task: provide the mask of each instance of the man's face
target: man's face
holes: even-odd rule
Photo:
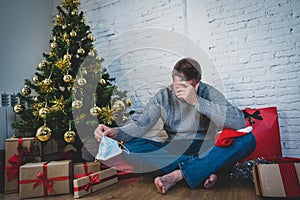
[[[176,93],[179,88],[184,88],[186,87],[178,82],[182,81],[186,81],[195,88],[196,88],[197,84],[197,81],[194,79],[188,81],[185,79],[183,74],[179,75],[181,76],[175,75],[173,75],[173,88],[175,92]]]

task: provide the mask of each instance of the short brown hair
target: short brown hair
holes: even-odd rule
[[[198,81],[202,80],[201,79],[202,73],[200,64],[195,60],[191,58],[184,58],[180,60],[174,65],[174,66],[172,74],[173,76],[175,75],[180,76],[181,72],[185,77],[184,78],[188,81],[194,79]]]

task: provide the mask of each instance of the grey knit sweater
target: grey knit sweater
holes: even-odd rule
[[[170,140],[196,139],[203,140],[211,140],[218,130],[225,128],[240,129],[245,127],[244,116],[242,112],[227,101],[225,97],[215,88],[205,83],[201,82],[197,92],[199,97],[197,104],[193,106],[177,98],[173,89],[173,84],[158,91],[154,97],[150,99],[150,100],[146,107],[144,108],[142,113],[133,116],[124,126],[116,128],[117,132],[116,140],[128,141],[133,137],[142,137],[156,124],[160,117],[161,117],[164,123],[164,128],[168,135]]]

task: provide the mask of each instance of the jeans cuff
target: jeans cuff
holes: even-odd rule
[[[179,167],[186,182],[192,190],[193,189],[197,186],[195,185],[194,185],[192,180],[190,179],[188,174],[187,171],[186,169],[185,171],[185,165],[184,163],[180,163],[179,166]]]

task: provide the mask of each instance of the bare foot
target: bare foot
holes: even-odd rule
[[[215,174],[211,174],[206,180],[204,183],[204,187],[208,189],[209,189],[213,188],[217,180],[217,175]]]
[[[183,179],[183,176],[181,170],[176,170],[172,172],[161,177],[156,177],[154,180],[155,185],[157,189],[161,194],[165,194],[172,186],[176,185],[176,183]]]

